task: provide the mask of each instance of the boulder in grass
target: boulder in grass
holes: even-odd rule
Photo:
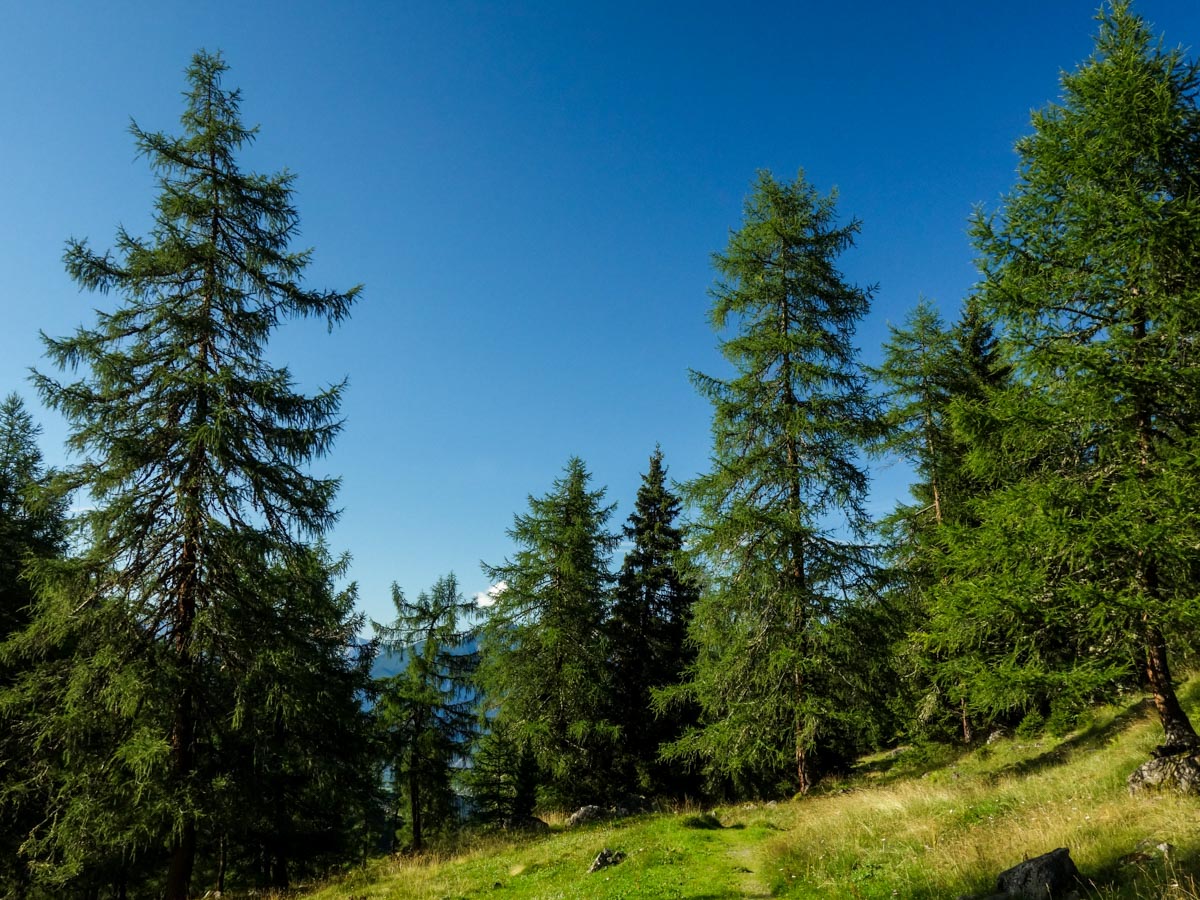
[[[602,807],[594,805],[587,805],[580,808],[568,818],[566,823],[567,827],[573,827],[601,820],[607,816],[607,812]]]
[[[1130,775],[1127,781],[1130,792],[1134,794],[1148,790],[1168,790],[1183,794],[1200,795],[1200,754],[1193,752],[1185,752],[1177,755],[1162,755],[1147,761]]]
[[[997,886],[1001,895],[1028,900],[1056,900],[1067,897],[1075,891],[1080,882],[1079,873],[1066,848],[1060,848],[1025,861],[998,875]]]

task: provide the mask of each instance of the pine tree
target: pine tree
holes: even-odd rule
[[[384,754],[394,784],[397,809],[402,799],[407,801],[412,850],[423,850],[425,831],[444,830],[453,824],[458,815],[454,773],[468,755],[475,730],[475,698],[469,682],[476,663],[476,654],[470,649],[471,635],[458,624],[474,609],[474,603],[463,599],[454,574],[439,579],[429,592],[422,592],[414,603],[406,600],[398,585],[393,584],[392,597],[398,616],[391,626],[374,626],[385,650],[408,659],[404,670],[378,685],[377,718],[384,735]]]
[[[1167,653],[1172,641],[1193,641],[1200,618],[1195,600],[1200,524],[1196,509],[1199,369],[1194,351],[1200,329],[1200,117],[1196,101],[1200,72],[1179,50],[1164,50],[1124,1],[1102,12],[1094,56],[1074,72],[1063,76],[1061,101],[1033,115],[1033,133],[1018,142],[1019,178],[997,215],[976,221],[973,235],[983,258],[983,301],[1001,326],[1015,365],[1015,385],[981,413],[1001,437],[975,464],[1019,476],[978,505],[980,526],[953,546],[961,578],[942,591],[931,631],[936,645],[992,675],[989,704],[1004,704],[1005,677],[1012,691],[1082,697],[1130,677],[1135,658],[1150,689],[1164,729],[1166,749],[1194,748],[1200,742],[1174,691]]]
[[[27,628],[34,594],[22,571],[34,559],[56,558],[64,552],[66,535],[65,523],[66,511],[64,500],[47,497],[45,489],[50,476],[44,468],[37,440],[40,430],[17,393],[11,394],[0,402],[0,820],[6,823],[0,831],[0,895],[21,897],[28,886],[29,876],[19,852],[20,838],[40,820],[48,799],[34,777],[37,764],[33,749],[18,740],[22,731],[21,712],[6,691],[18,677],[17,663],[6,661],[2,645],[10,636]]]
[[[939,526],[944,520],[949,430],[946,418],[956,366],[949,332],[932,304],[922,299],[908,317],[903,328],[891,327],[888,341],[884,345],[885,360],[875,374],[885,387],[886,415],[886,436],[879,446],[881,452],[896,454],[912,464],[920,480],[913,490],[921,506],[915,513]]]
[[[675,708],[655,713],[651,704],[653,691],[683,682],[685,669],[694,655],[686,641],[692,608],[699,594],[694,579],[688,577],[683,552],[683,530],[676,524],[682,501],[668,489],[662,451],[656,448],[637,494],[634,508],[622,533],[632,545],[625,556],[618,577],[610,621],[613,704],[611,720],[621,728],[622,756],[629,771],[623,776],[629,792],[679,794],[695,791],[694,780],[680,773],[678,765],[668,767],[658,763],[659,746],[679,738],[696,717],[693,708]]]
[[[36,739],[66,760],[54,807],[30,842],[60,881],[84,877],[99,865],[165,867],[161,890],[171,900],[187,898],[204,826],[218,809],[214,765],[226,734],[238,732],[239,719],[226,708],[229,679],[249,679],[261,666],[255,647],[310,639],[297,631],[260,631],[280,627],[278,574],[311,566],[312,543],[333,523],[336,480],[310,475],[305,467],[328,451],[342,423],[336,418],[342,384],[308,397],[295,391],[288,369],[271,366],[263,355],[271,332],[290,316],[343,320],[358,293],[306,289],[299,282],[311,252],[287,249],[297,227],[292,174],[260,175],[241,172],[236,156],[256,135],[239,120],[239,94],[220,85],[226,66],[220,56],[200,52],[191,63],[180,138],[131,127],[139,149],[160,176],[153,228],[148,239],[118,231],[116,254],[93,252],[84,241],[71,240],[64,255],[68,272],[82,287],[122,296],[118,308],[70,337],[45,340],[48,355],[61,369],[85,368],[87,375],[69,384],[37,373],[39,393],[70,423],[69,446],[83,461],[60,474],[58,490],[90,494],[91,507],[78,520],[86,545],[77,561],[39,566],[34,622],[19,639],[19,652],[34,660],[51,647],[65,647],[71,658],[62,671],[33,671],[22,687],[48,701]],[[344,612],[334,604],[311,614],[335,630],[341,627]]]
[[[604,490],[589,490],[590,476],[580,458],[572,458],[548,495],[529,499],[529,513],[517,515],[509,535],[520,549],[500,566],[484,566],[488,578],[502,586],[482,628],[480,684],[500,723],[518,747],[530,750],[538,766],[545,800],[564,807],[601,800],[610,786],[615,727],[604,717],[609,705],[609,655],[604,626],[608,613],[611,576],[608,563],[617,539],[605,530],[613,507],[604,505]]]
[[[272,566],[268,583],[260,586],[260,596],[275,598],[253,610],[254,626],[225,638],[231,651],[235,640],[242,644],[232,655],[250,664],[216,675],[212,694],[232,716],[232,726],[221,733],[200,779],[214,785],[213,810],[206,830],[217,853],[214,890],[225,891],[225,879],[286,890],[294,879],[358,857],[375,842],[366,825],[383,803],[379,795],[379,745],[371,739],[375,725],[367,706],[373,690],[371,671],[376,645],[357,640],[365,618],[354,611],[358,594],[354,584],[339,590],[334,584],[348,573],[349,558],[331,559],[323,547],[317,546]]]
[[[953,576],[946,567],[943,545],[948,527],[971,524],[970,505],[987,491],[987,485],[969,471],[966,461],[971,443],[986,439],[979,434],[970,440],[959,423],[963,415],[1002,388],[1009,374],[1000,360],[992,328],[983,317],[977,297],[966,301],[960,321],[948,329],[930,303],[922,299],[901,328],[893,327],[884,348],[885,360],[875,373],[884,390],[886,435],[876,448],[911,463],[918,479],[910,489],[916,504],[902,503],[879,524],[889,551],[885,593],[895,632],[904,636],[897,641],[894,676],[887,681],[904,695],[922,723],[939,722],[938,711],[956,717],[964,741],[971,741],[972,729],[963,684],[942,685],[927,671],[939,661],[927,657],[909,640],[913,631],[926,627],[930,589],[942,579]],[[919,701],[913,698],[914,691],[923,694]]]
[[[673,757],[700,756],[715,770],[734,777],[791,770],[793,786],[806,792],[818,778],[818,756],[836,755],[835,742],[856,724],[842,687],[845,631],[834,626],[854,601],[857,578],[870,564],[863,504],[868,481],[858,451],[876,429],[877,411],[858,366],[852,340],[856,323],[868,310],[870,292],[847,283],[836,267],[837,257],[851,247],[860,223],[837,224],[834,195],[823,197],[800,175],[794,183],[781,183],[762,171],[745,206],[745,222],[714,261],[722,278],[713,289],[712,324],[716,330],[737,329],[720,346],[735,373],[727,380],[695,373],[693,381],[714,406],[712,470],[688,485],[688,497],[699,508],[694,548],[709,567],[713,584],[696,606],[691,635],[699,649],[689,693],[703,709],[704,725],[672,746]]]

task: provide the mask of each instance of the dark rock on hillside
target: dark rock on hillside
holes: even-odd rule
[[[1066,848],[1060,848],[1046,854],[1024,861],[1000,874],[997,881],[997,886],[1002,896],[1035,900],[1050,900],[1054,898],[1065,898],[1074,892],[1080,883],[1079,873]]]

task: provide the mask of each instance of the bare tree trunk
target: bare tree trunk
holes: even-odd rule
[[[1180,705],[1171,678],[1165,641],[1161,631],[1155,626],[1148,626],[1146,634],[1146,674],[1151,690],[1154,704],[1164,731],[1164,744],[1155,750],[1155,755],[1167,755],[1200,749],[1200,740],[1189,718]]]

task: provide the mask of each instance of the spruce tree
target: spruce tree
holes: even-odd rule
[[[468,755],[475,730],[475,698],[470,683],[477,657],[470,647],[471,634],[459,625],[474,608],[473,602],[464,600],[454,574],[439,579],[428,592],[422,592],[414,602],[406,600],[398,585],[393,584],[392,595],[397,617],[391,626],[374,626],[385,650],[408,660],[404,670],[378,684],[377,719],[383,735],[385,761],[389,769],[395,807],[406,801],[411,850],[423,850],[426,831],[444,831],[454,824],[458,814],[454,779],[456,770]]]
[[[696,606],[691,632],[699,653],[688,693],[702,708],[704,725],[672,745],[671,756],[703,756],[714,771],[736,778],[791,772],[791,786],[807,792],[817,780],[820,755],[835,756],[841,737],[856,727],[854,709],[843,691],[847,633],[835,626],[854,601],[858,578],[870,564],[863,505],[868,481],[859,459],[860,447],[876,430],[877,410],[858,365],[853,340],[855,326],[867,311],[871,291],[846,283],[836,259],[852,245],[860,223],[837,224],[834,195],[822,196],[800,174],[794,183],[782,183],[762,171],[745,206],[745,221],[714,260],[721,277],[712,292],[711,322],[717,331],[733,330],[720,346],[734,373],[727,380],[694,372],[693,381],[714,406],[712,470],[688,484],[688,497],[698,510],[693,546],[710,571],[712,585]]]
[[[982,300],[1001,326],[1015,365],[1015,384],[977,417],[991,422],[1001,439],[975,457],[977,467],[1019,475],[979,505],[980,527],[953,546],[960,577],[941,591],[931,634],[941,651],[970,661],[977,672],[1005,676],[1014,688],[1033,686],[1044,696],[1086,696],[1140,672],[1151,691],[1165,734],[1165,750],[1194,748],[1200,742],[1174,691],[1168,648],[1192,643],[1200,620],[1196,596],[1200,518],[1196,510],[1200,372],[1193,350],[1200,335],[1200,70],[1178,50],[1165,50],[1124,1],[1102,12],[1093,56],[1062,80],[1062,100],[1033,115],[1033,133],[1018,142],[1019,178],[996,215],[976,221],[973,234],[983,260]],[[1004,703],[1004,686],[992,679],[993,705]]]
[[[85,371],[75,382],[34,375],[40,393],[70,424],[69,448],[81,459],[57,479],[62,496],[77,490],[91,506],[78,519],[82,548],[79,559],[37,567],[34,622],[18,639],[18,653],[35,660],[56,646],[69,652],[67,664],[54,671],[31,670],[22,690],[48,702],[33,739],[65,760],[53,807],[29,842],[59,881],[84,878],[100,864],[150,873],[170,900],[188,897],[199,848],[214,853],[205,827],[217,814],[221,746],[243,721],[229,704],[229,680],[250,682],[262,665],[256,648],[287,642],[302,657],[314,635],[282,624],[279,574],[310,567],[313,543],[334,523],[337,480],[310,475],[306,467],[327,452],[339,430],[340,383],[309,397],[295,391],[289,370],[271,365],[264,356],[269,335],[288,317],[317,317],[333,325],[347,315],[358,291],[311,290],[300,283],[311,252],[288,249],[297,227],[292,174],[261,175],[242,172],[236,156],[256,135],[239,118],[240,93],[221,86],[226,67],[220,56],[201,52],[191,62],[180,137],[130,127],[140,152],[159,175],[153,229],[145,239],[119,230],[116,252],[96,253],[84,241],[70,240],[64,257],[68,272],[82,287],[121,296],[116,309],[67,338],[44,340],[50,359],[62,369]],[[340,634],[345,612],[334,603],[310,611],[313,621]],[[282,681],[268,691],[292,689]]]
[[[501,565],[483,567],[490,580],[502,585],[481,629],[480,684],[488,702],[509,738],[532,754],[538,768],[545,801],[564,807],[596,802],[606,795],[611,785],[616,728],[605,716],[609,706],[609,651],[604,626],[609,611],[612,576],[608,564],[617,539],[605,529],[613,507],[604,504],[604,489],[589,490],[590,475],[578,457],[569,460],[562,476],[544,498],[529,497],[529,512],[517,515],[509,535],[520,549]]]
[[[682,502],[668,487],[661,449],[656,448],[635,499],[635,508],[622,532],[631,545],[619,571],[610,621],[613,702],[612,721],[621,728],[621,756],[627,769],[623,778],[630,792],[677,795],[695,791],[695,783],[676,765],[667,767],[658,761],[660,745],[678,739],[695,718],[695,709],[685,707],[654,712],[651,703],[653,691],[681,683],[693,653],[686,636],[692,610],[699,593],[694,578],[688,577],[683,551],[683,531],[677,524]]]

